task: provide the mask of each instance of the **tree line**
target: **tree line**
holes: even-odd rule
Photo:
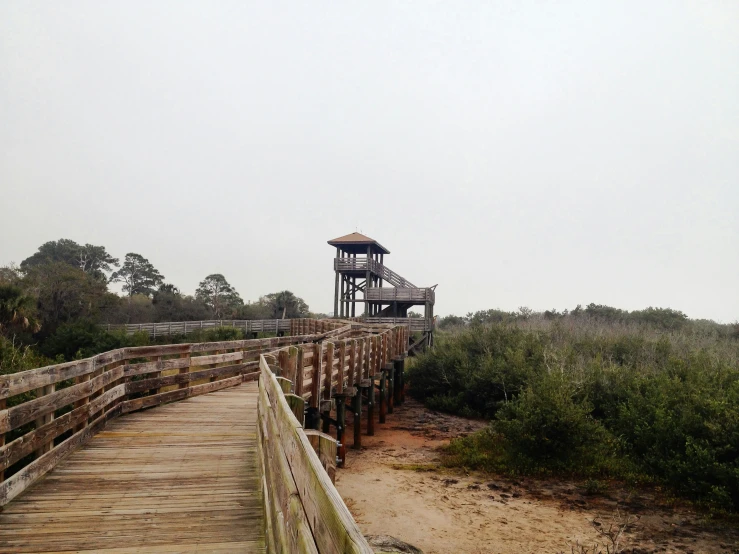
[[[122,260],[111,255],[104,246],[80,244],[68,238],[43,243],[37,251],[17,265],[0,267],[0,372],[12,365],[8,360],[23,355],[31,356],[31,348],[53,358],[63,353],[65,340],[70,343],[70,335],[97,333],[98,324],[137,323],[218,319],[273,319],[307,317],[312,315],[305,301],[288,290],[262,295],[256,302],[245,302],[224,275],[216,273],[205,276],[193,295],[183,294],[175,284],[166,281],[165,276],[145,257],[138,253],[127,253]],[[119,295],[109,289],[110,283],[121,283],[123,294]]]

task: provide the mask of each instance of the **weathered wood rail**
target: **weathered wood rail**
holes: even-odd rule
[[[126,324],[105,324],[105,329],[109,331],[123,330],[129,335],[138,332],[145,332],[154,337],[161,336],[170,336],[191,333],[195,331],[212,329],[222,327],[231,327],[243,330],[247,333],[291,333],[291,319],[272,319],[270,320],[217,320],[187,321],[152,323]]]
[[[393,301],[415,303],[435,302],[435,291],[431,288],[407,288],[376,287],[365,290],[365,299],[368,301]]]
[[[356,271],[360,272],[367,271],[374,273],[394,286],[400,288],[419,288],[406,279],[379,262],[370,258],[335,258],[334,263],[334,268],[343,271]]]
[[[7,504],[118,416],[208,393],[259,379],[257,426],[259,461],[262,478],[268,552],[372,552],[332,484],[333,471],[345,458],[346,409],[353,413],[354,447],[361,446],[363,403],[367,404],[365,432],[373,435],[377,403],[380,424],[402,398],[403,367],[410,336],[408,325],[367,324],[349,321],[290,319],[290,335],[274,338],[118,349],[83,360],[0,376],[0,434],[0,473],[0,500],[0,507]]]
[[[299,319],[271,320],[223,320],[189,321],[131,324],[107,324],[103,326],[106,330],[113,331],[123,330],[129,335],[139,332],[146,332],[152,337],[162,337],[187,334],[195,331],[229,327],[243,330],[247,333],[281,333],[293,335],[316,333],[320,332],[321,325],[327,325],[325,321],[306,318]],[[428,331],[434,329],[434,320],[421,318],[396,318],[374,317],[366,317],[352,318],[353,321],[385,325],[408,325],[412,331]],[[433,294],[433,289],[414,289],[412,290],[428,291]],[[397,289],[369,289],[372,291],[376,290],[393,291]],[[429,297],[424,292],[424,298]]]

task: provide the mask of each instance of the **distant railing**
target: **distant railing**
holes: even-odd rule
[[[357,318],[358,321],[370,324],[395,325],[408,325],[411,331],[419,331],[424,332],[433,331],[435,327],[434,320],[433,318],[400,318],[378,317],[373,317],[368,317]]]
[[[369,288],[365,292],[365,299],[369,301],[402,302],[427,303],[435,303],[435,292],[430,288],[406,288],[384,287]]]
[[[198,330],[204,330],[222,327],[231,327],[243,330],[248,333],[252,332],[275,333],[291,331],[291,319],[271,319],[269,320],[220,320],[188,321],[132,324],[107,324],[103,326],[109,331],[124,330],[130,335],[137,332],[147,332],[151,337],[164,336],[170,336],[191,333]]]

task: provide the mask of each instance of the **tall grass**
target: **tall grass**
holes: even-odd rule
[[[419,358],[410,371],[410,392],[430,407],[463,415],[489,417],[492,425],[483,433],[453,442],[448,452],[453,462],[491,470],[524,473],[559,473],[647,480],[669,485],[680,494],[720,510],[739,511],[739,343],[725,327],[708,322],[687,322],[672,329],[633,321],[607,321],[586,315],[551,318],[531,314],[504,323],[467,326],[439,335],[437,347]]]

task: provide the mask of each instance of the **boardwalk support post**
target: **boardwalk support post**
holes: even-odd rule
[[[387,408],[387,413],[392,414],[394,410],[394,406],[395,384],[396,382],[394,374],[394,367],[387,371],[389,379],[388,391]]]
[[[374,424],[375,402],[375,388],[371,382],[371,386],[367,387],[368,400],[367,421],[367,436],[374,436]]]
[[[381,371],[379,375],[380,376],[379,389],[380,400],[379,413],[379,423],[383,424],[386,422],[387,404],[386,376],[386,371]]]
[[[334,396],[336,403],[336,435],[338,450],[337,454],[338,456],[337,467],[344,467],[346,452],[344,435],[345,431],[346,398],[348,396],[344,394],[338,394]]]
[[[356,395],[353,398],[353,422],[354,432],[353,449],[361,449],[361,425],[362,403],[362,387],[358,390]]]
[[[399,406],[402,402],[403,376],[403,360],[395,360],[393,364],[394,365],[395,379],[395,386],[394,403]]]

